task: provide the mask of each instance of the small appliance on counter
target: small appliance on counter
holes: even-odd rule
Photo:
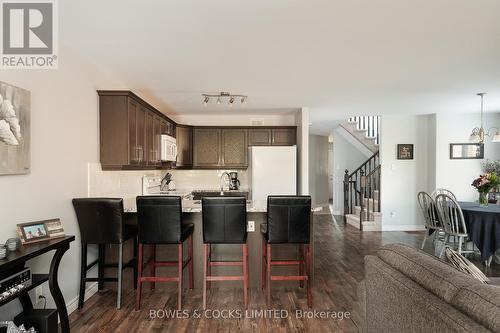
[[[241,185],[239,180],[238,179],[238,173],[236,172],[230,172],[229,175],[229,190],[239,190],[240,185]]]

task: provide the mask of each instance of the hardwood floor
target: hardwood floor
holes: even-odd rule
[[[336,217],[336,221],[329,215],[315,215],[315,254],[315,278],[313,284],[314,310],[321,311],[350,312],[349,318],[339,319],[313,319],[296,318],[295,309],[307,310],[306,288],[292,287],[279,288],[279,281],[274,284],[272,295],[272,309],[288,310],[288,318],[218,318],[192,317],[192,311],[197,310],[202,314],[202,290],[186,291],[183,296],[183,308],[189,312],[189,318],[150,318],[150,310],[176,310],[177,298],[176,287],[172,284],[157,286],[156,290],[150,291],[147,282],[143,288],[143,298],[141,311],[134,311],[134,293],[131,279],[124,282],[124,292],[121,310],[116,310],[116,293],[111,289],[100,292],[86,301],[83,310],[78,310],[70,315],[71,332],[249,332],[358,332],[360,323],[356,292],[357,286],[364,276],[364,255],[375,253],[381,245],[397,242],[401,242],[419,248],[423,237],[423,232],[362,232],[349,226],[345,227],[341,217]],[[234,310],[243,308],[242,290],[239,288],[222,290],[217,288],[217,283],[213,283],[211,291],[208,296],[208,308],[212,310]],[[251,288],[248,311],[266,309],[265,293],[261,290]],[[500,276],[499,265],[492,264],[492,268],[485,272],[490,276]],[[432,252],[432,242],[428,241],[425,251]],[[480,262],[476,262],[479,267],[483,268]]]

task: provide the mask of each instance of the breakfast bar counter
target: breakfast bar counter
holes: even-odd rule
[[[262,235],[260,231],[261,225],[267,222],[267,202],[259,202],[247,201],[247,220],[249,225],[253,224],[253,230],[248,230],[247,242],[249,251],[249,271],[250,279],[249,283],[251,288],[259,288],[261,280],[262,240]],[[194,223],[193,243],[194,251],[193,259],[194,263],[194,288],[202,288],[203,258],[202,209],[200,200],[182,199],[183,223]],[[242,261],[241,245],[221,244],[212,246],[211,251],[213,260],[236,261]],[[297,244],[275,244],[273,248],[273,260],[297,259],[299,254]],[[177,252],[174,245],[158,245],[156,251],[158,260],[176,260]],[[124,209],[129,221],[136,224],[135,217],[136,207],[134,198],[126,198],[124,202]],[[241,267],[234,266],[212,267],[214,273],[224,275],[236,275],[241,274]],[[273,272],[288,274],[299,271],[297,267],[280,266],[282,267],[273,267]],[[157,276],[171,276],[176,274],[176,268],[160,267],[157,270]],[[242,287],[241,282],[234,281],[219,284],[215,283],[214,287],[227,288]],[[295,286],[299,283],[292,281],[283,281],[276,285],[276,289]],[[314,254],[314,244],[311,231],[311,239],[312,251]],[[144,257],[145,263],[148,258],[148,251],[146,251]],[[187,286],[187,274],[184,274],[184,281]],[[321,210],[321,208],[314,208],[311,213]],[[162,288],[161,284],[157,283],[157,287]],[[312,219],[312,228],[314,225],[314,219]],[[314,268],[314,255],[312,255],[313,261]]]

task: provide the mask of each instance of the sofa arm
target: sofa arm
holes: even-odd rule
[[[366,328],[365,330],[366,325],[365,321],[366,315],[366,284],[365,280],[362,280],[359,284],[357,290],[357,296],[358,300],[357,302],[360,315],[361,323],[361,332],[366,332]]]

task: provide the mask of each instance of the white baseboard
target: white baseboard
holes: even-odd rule
[[[386,225],[382,224],[382,231],[422,231],[426,230],[424,225]]]
[[[92,283],[88,283],[88,287],[86,288],[84,301],[85,300],[86,301],[96,293],[97,293],[98,289],[98,285],[97,281]],[[71,300],[66,304],[68,315],[78,309],[78,304],[79,296],[76,296],[75,298]]]

